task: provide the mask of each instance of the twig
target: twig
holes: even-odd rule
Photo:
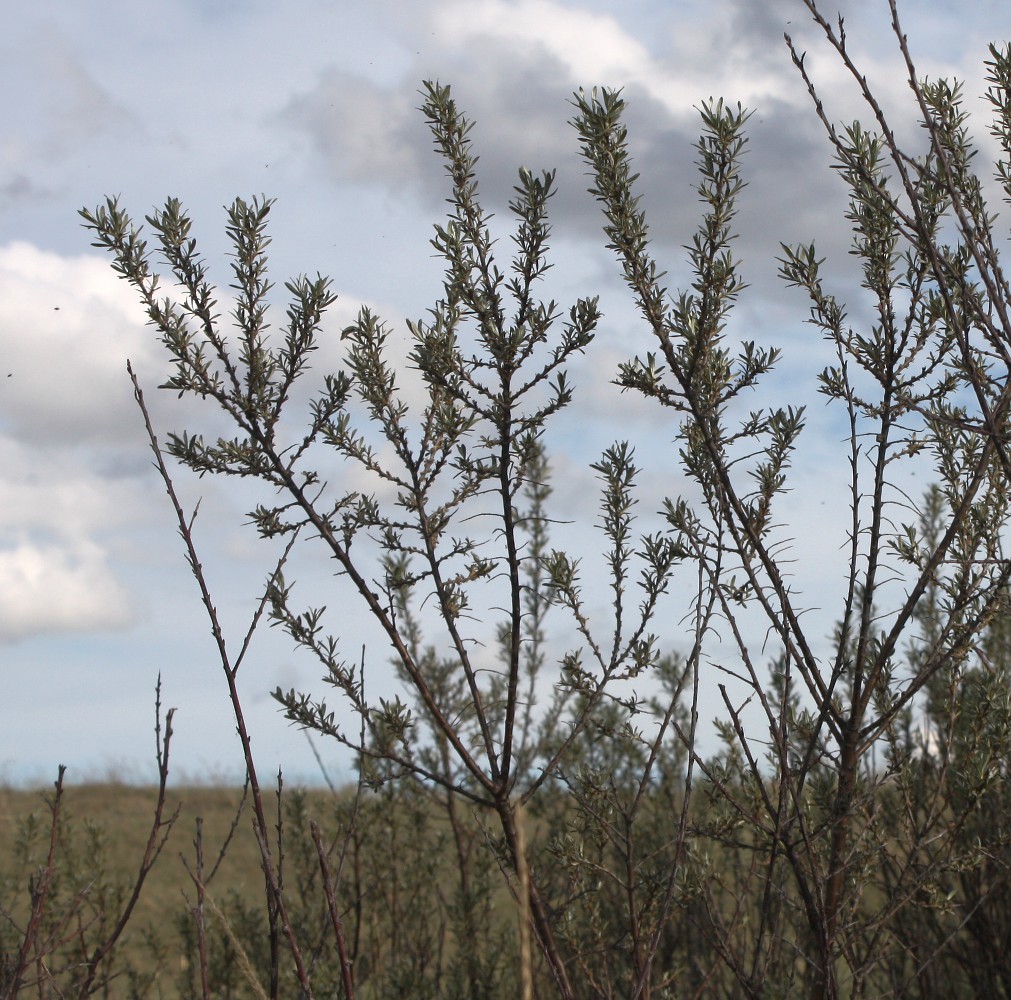
[[[317,822],[313,820],[310,825],[313,840],[318,856],[328,910],[333,930],[341,968],[342,982],[345,1000],[354,1000],[353,972],[348,957],[342,921],[337,907],[335,895],[335,884]]]

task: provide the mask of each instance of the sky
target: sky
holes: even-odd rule
[[[852,279],[843,190],[782,35],[791,32],[826,96],[829,117],[844,122],[866,113],[798,0],[623,0],[285,0],[167,0],[161,2],[43,0],[10,8],[0,47],[0,321],[0,783],[44,783],[65,763],[71,779],[150,780],[154,773],[154,691],[160,674],[162,704],[174,708],[173,781],[238,780],[240,757],[222,672],[161,482],[155,473],[125,367],[131,358],[146,392],[158,432],[216,426],[199,405],[156,390],[170,369],[131,292],[81,227],[78,211],[114,194],[137,220],[173,195],[188,209],[213,278],[228,283],[223,207],[235,197],[271,196],[272,274],[277,284],[299,273],[330,275],[338,296],[319,363],[340,366],[339,331],[367,304],[404,337],[404,319],[421,316],[440,293],[440,268],[427,241],[445,209],[446,183],[419,108],[423,80],[446,82],[471,119],[483,201],[508,234],[507,205],[518,167],[558,169],[549,293],[567,308],[578,296],[599,294],[605,317],[593,349],[572,368],[577,400],[549,442],[558,501],[578,523],[596,519],[590,464],[619,432],[638,444],[646,514],[677,488],[670,436],[651,409],[610,386],[618,361],[650,348],[607,250],[570,121],[573,91],[600,85],[624,89],[630,138],[656,250],[676,288],[687,281],[683,250],[699,217],[693,162],[700,101],[719,96],[752,109],[737,249],[749,286],[735,314],[733,335],[785,349],[771,392],[812,408],[784,514],[798,554],[797,577],[830,628],[842,537],[838,422],[812,394],[814,375],[826,362],[824,347],[804,324],[807,304],[775,278],[779,244],[816,241],[840,293]],[[232,647],[238,646],[272,560],[247,523],[254,491],[178,473],[187,509],[201,503],[195,538]],[[322,693],[316,667],[269,629],[256,642],[239,678],[260,775],[282,771],[293,780],[319,780],[317,757],[340,778],[348,758],[286,724],[268,693],[279,685]],[[986,45],[1011,34],[1005,0],[951,3],[905,0],[899,8],[920,74],[964,79],[983,154],[992,152],[980,103]],[[918,130],[883,0],[836,0],[824,9],[844,13],[851,48],[905,140],[915,144]],[[304,592],[319,603],[339,602],[348,656],[361,646],[358,610],[344,604],[330,567],[306,552],[299,563]],[[370,690],[381,693],[391,685],[380,647],[368,657]],[[684,643],[683,628],[671,622],[670,648]]]

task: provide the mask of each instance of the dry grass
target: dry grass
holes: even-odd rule
[[[253,831],[248,802],[235,822],[242,798],[242,788],[194,787],[169,789],[166,813],[180,812],[163,851],[148,878],[135,913],[123,937],[120,954],[138,969],[149,970],[153,960],[144,944],[145,932],[151,931],[166,944],[175,936],[175,923],[185,912],[195,896],[187,867],[194,869],[196,820],[202,818],[205,871],[209,874],[234,825],[234,835],[208,891],[219,900],[236,895],[255,909],[262,907],[265,892],[259,850]],[[150,827],[157,794],[156,789],[112,783],[69,786],[64,793],[62,817],[70,851],[92,851],[82,862],[97,876],[101,874],[107,884],[130,884],[135,879]],[[23,790],[0,786],[0,884],[7,888],[1,904],[11,908],[19,924],[29,905],[28,880],[41,860],[40,853],[47,844],[50,815],[46,790]],[[33,814],[38,824],[37,846],[27,865],[17,847],[19,832]],[[307,810],[319,816],[333,815],[333,796],[325,790],[308,792]],[[272,808],[271,825],[276,822],[276,796],[267,795],[264,804]],[[175,996],[171,987],[162,995]]]

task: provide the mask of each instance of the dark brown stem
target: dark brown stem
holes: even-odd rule
[[[59,765],[54,795],[50,807],[51,816],[50,825],[50,841],[46,864],[41,874],[31,884],[32,908],[10,980],[10,984],[3,1000],[12,1000],[17,997],[31,953],[36,949],[39,926],[44,912],[53,875],[55,871],[57,847],[59,836],[60,812],[63,793],[63,781],[66,770],[66,765]]]
[[[342,922],[335,898],[336,887],[326,850],[322,842],[318,825],[314,819],[311,823],[312,838],[317,851],[329,915],[334,934],[340,964],[345,1000],[354,1000],[354,992],[352,968],[348,956]]]
[[[228,652],[218,617],[193,540],[192,518],[187,518],[179,500],[151,422],[142,391],[129,361],[127,366],[134,388],[134,395],[142,414],[155,462],[175,512],[191,572],[198,586],[208,616],[226,681],[243,755],[254,808],[254,827],[260,851],[268,899],[268,911],[272,927],[276,918],[287,940],[301,988],[307,997],[313,996],[305,965],[281,891],[269,845],[269,830],[251,749],[251,743],[237,686],[237,673],[257,623],[261,618],[268,599],[269,587],[262,596],[239,654],[233,661]],[[271,584],[277,578],[297,539],[297,532],[292,535],[271,577]]]
[[[156,748],[159,776],[159,783],[154,815],[141,863],[129,897],[108,937],[96,947],[86,964],[84,978],[76,994],[82,1000],[95,992],[101,984],[96,983],[98,969],[111,952],[125,929],[133,913],[148,875],[160,854],[179,814],[178,806],[170,817],[164,818],[169,768],[169,755],[174,709],[169,709],[165,716],[164,735],[161,728],[161,680],[160,675],[156,687]]]

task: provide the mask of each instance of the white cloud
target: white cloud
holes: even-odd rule
[[[479,40],[503,47],[541,50],[563,64],[573,79],[595,79],[610,80],[638,78],[657,73],[656,64],[645,46],[629,35],[615,17],[594,14],[548,0],[520,0],[516,2],[501,0],[455,0],[442,6],[433,17],[433,29],[445,46],[467,51]]]
[[[124,364],[130,354],[146,368],[158,347],[127,284],[117,280],[102,257],[63,257],[22,241],[0,247],[0,544],[0,641],[20,640],[36,634],[121,629],[134,619],[132,598],[119,579],[108,541],[144,516],[135,473],[146,469],[143,434]]]
[[[669,42],[661,56],[655,53],[617,18],[608,14],[597,14],[552,0],[478,0],[456,0],[441,7],[433,18],[434,30],[447,47],[463,53],[488,45],[530,56],[538,52],[563,67],[572,87],[597,84],[629,88],[646,94],[679,120],[692,115],[692,106],[707,95],[725,93],[731,99],[754,105],[772,98],[785,99],[789,92],[785,51],[778,67],[771,67],[742,56],[760,40],[755,37],[736,39],[730,29],[733,5],[710,7],[700,19],[655,15],[652,33]]]
[[[166,548],[175,548],[169,509],[152,497],[159,492],[124,361],[131,356],[147,390],[164,378],[168,361],[127,283],[116,278],[103,257],[64,257],[23,242],[0,247],[0,536],[0,643],[38,635],[123,629],[139,615],[138,596],[121,581],[152,558],[149,539],[167,540]],[[248,559],[252,553],[233,548],[246,531],[220,528],[246,520],[242,513],[266,498],[259,491],[237,490],[235,482],[201,481],[199,487],[185,474],[178,475],[192,503],[198,495],[216,526],[216,541],[231,561]],[[153,390],[145,394],[159,433],[184,426],[214,434],[227,429],[212,405]],[[362,301],[343,295],[330,314],[314,370],[289,405],[302,418],[312,383],[315,395],[320,372],[340,368],[344,349],[338,330],[354,321]],[[391,358],[403,358],[410,346],[404,318],[389,304],[372,307],[389,324]],[[419,384],[406,373],[403,392],[413,409],[424,403]],[[221,295],[218,306],[229,326],[227,296]],[[362,476],[350,468],[340,477],[350,482]]]
[[[144,316],[130,288],[113,274],[106,260],[98,257],[65,257],[42,250],[26,242],[15,242],[0,248],[0,420],[21,440],[35,444],[74,446],[86,441],[119,444],[136,439],[138,422],[125,367],[127,357],[142,361],[154,355],[157,340],[144,326]]]
[[[127,596],[108,565],[105,553],[100,546],[84,538],[39,545],[24,540],[12,548],[0,547],[0,640],[19,640],[38,633],[92,631],[123,627],[131,622],[132,617]]]
[[[140,509],[132,483],[106,477],[95,467],[94,456],[73,456],[0,436],[0,605],[0,641],[20,640],[34,634],[123,628],[135,618],[131,596],[118,580],[107,541],[139,519]]]

